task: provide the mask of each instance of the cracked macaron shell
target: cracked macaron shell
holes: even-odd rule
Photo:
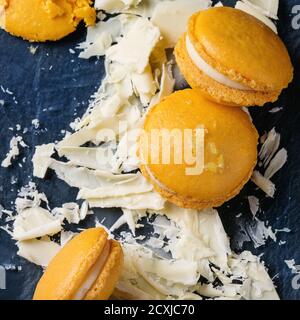
[[[75,294],[88,275],[88,273],[100,256],[108,240],[106,231],[102,228],[92,228],[82,232],[65,245],[59,253],[53,258],[39,282],[36,288],[33,299],[36,300],[72,300]],[[116,241],[111,240],[111,247],[109,255],[97,279],[87,293],[84,299],[89,300],[105,300],[109,298],[113,291],[121,272],[123,264],[123,253],[120,244]]]
[[[87,25],[94,25],[96,18],[96,12],[92,6],[92,1],[88,0],[59,0],[55,1],[51,0],[0,0],[0,26],[12,35],[17,36],[30,41],[44,42],[45,41],[55,41],[60,39],[75,31],[80,21],[84,20]]]
[[[186,163],[174,164],[174,161],[169,164],[152,164],[147,158],[141,165],[141,170],[144,176],[152,183],[154,187],[163,197],[181,207],[197,209],[201,209],[219,206],[239,193],[243,186],[250,178],[257,161],[257,152],[258,134],[249,117],[243,110],[217,104],[204,98],[199,89],[186,89],[172,94],[150,110],[145,119],[144,128],[147,135],[154,129],[196,129],[201,123],[207,132],[205,136],[205,164],[209,163],[214,158],[207,150],[207,146],[213,142],[217,147],[219,156],[224,158],[225,168],[220,172],[212,172],[208,170],[199,175],[185,175]],[[142,138],[139,142],[139,153],[141,160],[144,155]]]

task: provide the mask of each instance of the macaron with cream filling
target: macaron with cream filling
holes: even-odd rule
[[[36,300],[107,300],[112,294],[121,272],[123,264],[123,253],[120,244],[116,241],[108,239],[106,231],[102,228],[92,228],[82,232],[65,245],[59,253],[53,258],[42,277],[37,285],[33,299]]]
[[[251,176],[257,161],[257,152],[258,134],[247,113],[241,109],[221,105],[206,99],[199,89],[187,89],[173,93],[149,110],[144,123],[143,132],[139,139],[139,149],[138,153],[141,161],[140,169],[144,176],[152,183],[154,187],[164,198],[180,207],[198,209],[202,209],[220,206],[225,202],[237,195]],[[200,133],[203,129],[203,139],[196,140],[196,132]],[[198,167],[196,162],[201,156],[204,160]],[[204,147],[197,153],[197,147],[201,142]],[[170,139],[166,139],[166,132],[170,133]],[[170,158],[163,158],[169,152]],[[194,163],[188,159],[194,159]]]
[[[287,49],[279,37],[267,26],[252,16],[237,9],[226,7],[217,7],[201,11],[190,17],[187,32],[182,35],[175,49],[176,60],[183,75],[191,87],[200,89],[207,98],[222,104],[237,106],[261,106],[268,102],[276,101],[281,92],[293,79],[293,69]]]

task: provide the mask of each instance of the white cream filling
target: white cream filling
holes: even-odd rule
[[[249,87],[239,83],[232,80],[226,76],[220,73],[202,59],[202,58],[194,47],[188,35],[186,37],[186,48],[189,55],[189,56],[195,65],[204,73],[211,78],[220,83],[228,87],[239,90],[253,90],[253,89]]]
[[[95,263],[91,268],[85,280],[78,289],[73,298],[73,300],[83,300],[83,299],[94,283],[100,274],[108,258],[110,251],[110,241],[107,241],[107,242],[100,256]]]

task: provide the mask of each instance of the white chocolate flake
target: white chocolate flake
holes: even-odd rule
[[[152,23],[158,27],[165,41],[166,47],[170,48],[174,48],[179,38],[186,30],[189,17],[194,13],[207,8],[211,6],[211,1],[204,0],[200,1],[196,0],[177,0],[173,1],[161,1],[156,5],[151,18]]]
[[[47,267],[49,263],[56,254],[60,251],[61,247],[56,243],[52,241],[47,237],[45,237],[39,240],[33,239],[32,240],[20,241],[17,242],[18,249],[18,255],[35,264],[43,267]]]
[[[273,32],[277,34],[277,28],[273,21],[263,14],[262,10],[260,10],[255,6],[250,5],[248,0],[247,2],[238,1],[235,6],[235,8],[243,11],[253,16],[262,22],[270,28]]]
[[[19,213],[14,222],[13,229],[13,238],[16,240],[21,241],[33,239],[47,235],[54,235],[62,230],[61,220],[55,217],[47,210],[40,207],[31,207],[33,208],[28,208]]]

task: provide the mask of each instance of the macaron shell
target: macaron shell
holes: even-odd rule
[[[212,142],[217,146],[219,156],[223,156],[225,165],[223,170],[217,173],[207,170],[199,175],[186,175],[186,164],[176,164],[172,162],[168,164],[152,164],[149,160],[141,165],[141,170],[143,174],[165,198],[181,207],[201,209],[220,205],[236,195],[249,179],[257,161],[257,153],[258,133],[245,112],[240,109],[223,106],[206,100],[198,89],[187,89],[173,94],[151,109],[145,119],[144,129],[148,134],[153,129],[196,129],[201,123],[208,132],[205,136],[205,147]],[[213,156],[205,148],[205,164],[212,162]],[[140,140],[140,154],[143,159],[143,147],[142,140]]]
[[[107,300],[112,294],[122,271],[123,265],[123,252],[120,244],[116,241],[112,241],[110,254],[98,278],[92,287],[85,296],[84,300]]]
[[[21,37],[26,40],[33,41],[43,42],[48,40],[53,41],[58,40],[75,31],[78,24],[82,19],[91,22],[95,21],[96,15],[95,10],[88,5],[92,1],[86,0],[81,2],[80,6],[85,5],[85,7],[78,8],[75,0],[73,2],[64,0],[51,1],[35,0],[0,0],[0,19],[1,25],[6,31],[15,36]],[[1,10],[1,4],[4,9]]]
[[[250,91],[233,89],[218,82],[206,75],[200,70],[197,67],[190,58],[186,49],[186,34],[182,35],[175,48],[175,53],[176,61],[179,66],[181,72],[189,84],[193,88],[199,88],[206,98],[221,104],[243,107],[246,106],[262,106],[268,102],[275,102],[282,90],[265,92],[252,90]]]
[[[216,70],[233,80],[250,87],[258,91],[278,91],[288,86],[293,76],[293,69],[287,49],[279,37],[263,23],[252,16],[244,12],[237,9],[226,7],[218,7],[201,11],[195,14],[190,18],[188,26],[188,34],[192,43],[203,59]]]
[[[39,282],[36,288],[33,299],[36,300],[71,300],[77,290],[83,282],[88,272],[100,255],[107,241],[107,234],[103,228],[92,228],[82,232],[65,245],[59,253],[53,258]]]
[[[199,200],[189,197],[184,197],[177,193],[169,192],[171,191],[166,189],[158,185],[152,180],[144,166],[141,166],[141,171],[146,178],[153,183],[154,189],[170,202],[182,208],[201,210],[220,206],[226,202],[233,198],[238,194],[239,194],[242,189],[252,176],[254,165],[252,169],[250,169],[248,173],[238,186],[225,196],[217,198],[211,199],[205,199]]]

